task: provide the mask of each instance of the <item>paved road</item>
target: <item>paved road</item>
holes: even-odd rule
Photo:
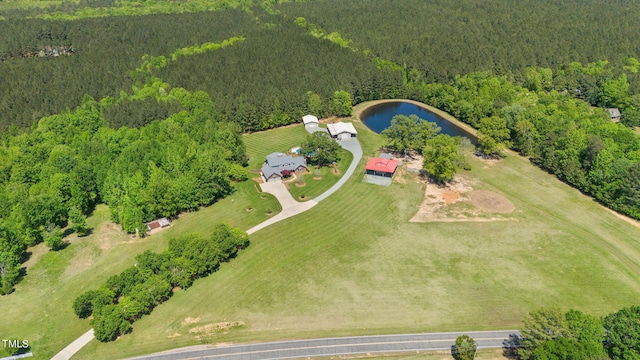
[[[379,353],[396,353],[441,350],[450,350],[458,336],[467,334],[476,340],[480,348],[500,348],[513,346],[511,339],[521,334],[515,330],[500,331],[433,333],[332,338],[276,342],[215,347],[211,346],[183,349],[137,357],[129,360],[163,360],[196,359],[247,360],[283,359],[317,357]]]

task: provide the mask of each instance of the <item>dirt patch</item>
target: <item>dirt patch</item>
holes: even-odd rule
[[[297,182],[294,184],[298,187],[302,187],[306,186],[306,183],[302,182],[303,183]]]
[[[229,330],[239,327],[244,326],[244,322],[240,321],[233,322],[225,322],[208,324],[191,328],[188,333],[196,334],[195,338],[198,339],[208,336],[214,335],[218,333],[225,333]]]
[[[322,180],[322,176],[314,176],[313,179],[316,180]]]
[[[515,208],[513,204],[507,199],[503,196],[499,194],[490,191],[482,190],[475,190],[468,193],[467,196],[471,204],[481,209],[489,212],[502,213],[508,213],[512,212]]]
[[[473,189],[474,181],[458,174],[453,182],[445,185],[439,185],[427,182],[425,184],[425,197],[416,214],[411,218],[410,222],[482,222],[511,220],[508,218],[495,216],[496,213],[503,214],[514,211],[514,205],[501,195],[488,191]]]
[[[446,206],[456,201],[460,198],[460,193],[455,191],[446,191],[442,194],[442,198],[444,201]]]
[[[613,210],[603,206],[603,208],[607,210],[617,217],[626,222],[638,228],[640,228],[640,221],[634,219],[625,215],[618,213],[617,212]]]
[[[335,175],[340,175],[340,170],[338,168],[334,167],[332,170],[332,173]]]
[[[184,319],[181,324],[184,326],[184,325],[188,325],[198,323],[202,320],[199,317],[197,318],[188,317]]]

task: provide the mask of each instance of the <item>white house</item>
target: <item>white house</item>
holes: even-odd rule
[[[318,127],[319,123],[319,121],[317,117],[313,115],[306,115],[302,117],[303,122],[305,127]]]
[[[345,140],[351,138],[356,137],[357,132],[352,123],[337,122],[333,124],[328,124],[327,127],[329,133],[332,138],[340,140]]]

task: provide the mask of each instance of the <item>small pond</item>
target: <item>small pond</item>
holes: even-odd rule
[[[364,124],[376,133],[380,133],[389,126],[393,117],[398,114],[408,116],[414,114],[420,118],[430,122],[435,122],[441,129],[441,133],[447,134],[453,136],[461,136],[469,138],[472,143],[476,143],[476,139],[466,131],[445,119],[433,113],[426,109],[411,103],[399,101],[397,102],[390,102],[384,103],[370,107],[362,113],[361,118]]]

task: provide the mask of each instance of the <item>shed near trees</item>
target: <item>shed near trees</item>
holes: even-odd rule
[[[160,228],[164,228],[170,226],[170,221],[166,218],[162,218],[155,220],[146,224],[147,228],[148,231],[152,231],[152,230]]]
[[[611,121],[615,122],[619,122],[621,118],[621,113],[619,109],[617,108],[608,108],[607,111],[609,112],[611,119]]]
[[[365,167],[367,176],[368,175],[380,176],[389,178],[393,177],[398,165],[398,160],[393,160],[381,158],[371,158]]]
[[[318,127],[319,125],[319,121],[317,117],[313,115],[306,115],[302,117],[303,123],[305,127]]]

